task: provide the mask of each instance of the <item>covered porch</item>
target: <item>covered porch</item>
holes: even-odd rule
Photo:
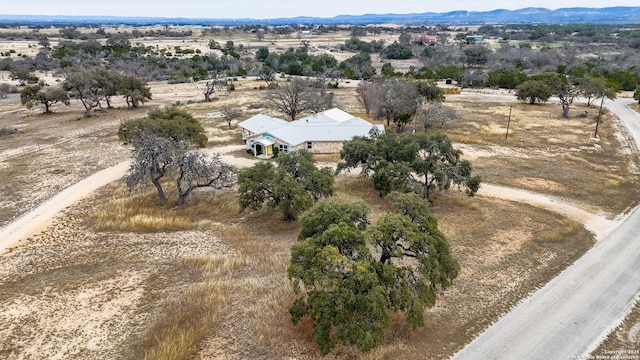
[[[273,149],[275,144],[276,144],[275,139],[268,137],[265,137],[248,142],[248,149],[252,150],[254,156],[263,159],[268,159],[273,157],[274,153]]]

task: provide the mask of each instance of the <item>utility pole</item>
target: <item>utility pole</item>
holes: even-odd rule
[[[512,111],[512,105],[510,105],[510,109],[509,114],[507,127],[505,139],[508,139],[508,136],[510,124]]]
[[[596,126],[594,134],[594,138],[597,138],[599,125],[601,118],[603,104],[605,97],[605,95],[603,94],[600,105],[598,115],[596,122]]]

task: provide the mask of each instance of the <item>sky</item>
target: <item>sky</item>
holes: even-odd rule
[[[639,0],[614,0],[605,2],[592,0],[536,0],[489,1],[469,0],[445,1],[411,0],[200,0],[2,0],[0,14],[7,15],[94,15],[160,17],[215,18],[250,18],[265,19],[283,17],[310,16],[317,17],[331,17],[339,15],[383,14],[390,13],[401,14],[431,12],[445,12],[457,10],[482,11],[501,9],[513,10],[529,7],[541,7],[552,9],[571,7],[587,7],[640,6]]]

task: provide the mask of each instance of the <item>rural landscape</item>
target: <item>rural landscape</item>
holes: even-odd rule
[[[640,24],[579,23],[557,24],[309,24],[253,25],[82,23],[24,23],[0,22],[0,338],[0,359],[450,359],[496,322],[599,245],[631,216],[640,202],[640,142],[627,122],[640,120]],[[338,150],[325,151],[320,139],[306,137],[295,144],[275,135],[277,126],[254,132],[248,123],[266,118],[282,127],[333,115],[372,126],[370,131],[340,141]],[[620,319],[585,355],[640,350],[640,308],[637,288]],[[619,108],[632,110],[623,120]]]

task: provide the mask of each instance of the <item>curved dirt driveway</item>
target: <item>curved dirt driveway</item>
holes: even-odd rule
[[[126,161],[96,173],[65,189],[28,213],[4,227],[0,229],[0,255],[18,245],[22,241],[46,228],[54,217],[66,208],[100,188],[125,176],[131,161]],[[585,225],[587,229],[593,232],[599,241],[617,226],[620,222],[608,220],[602,215],[592,213],[568,202],[548,196],[534,193],[528,191],[488,184],[483,184],[478,195],[526,203],[558,213]],[[208,149],[208,153],[220,153],[222,160],[235,166],[242,167],[251,166],[255,161],[251,159],[234,157],[226,154],[232,151],[244,149],[244,145],[231,145],[223,147]]]

